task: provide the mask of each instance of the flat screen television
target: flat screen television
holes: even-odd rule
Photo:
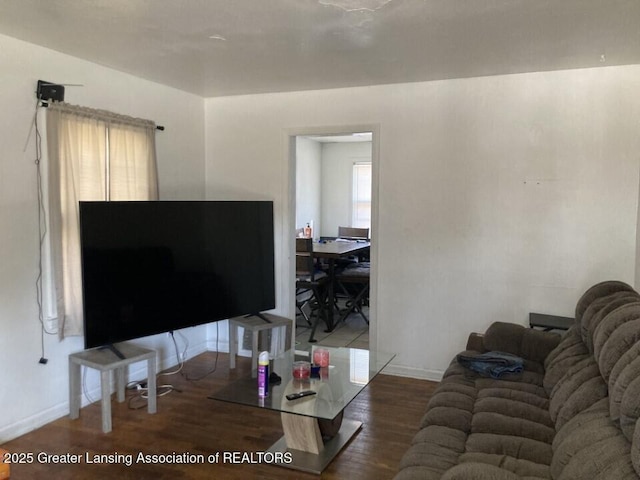
[[[83,290],[85,348],[110,345],[127,340],[170,331],[247,314],[254,314],[275,308],[273,203],[269,201],[142,201],[120,202],[80,202],[80,226]]]

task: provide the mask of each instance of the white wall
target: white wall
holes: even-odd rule
[[[37,79],[63,83],[80,83],[85,87],[67,87],[66,100],[70,103],[111,110],[123,114],[152,119],[167,129],[157,134],[157,150],[159,166],[160,194],[162,199],[204,199],[204,102],[202,98],[127,75],[4,36],[0,36],[0,89],[3,98],[0,114],[0,341],[0,412],[0,443],[68,413],[68,385],[67,354],[83,349],[82,337],[68,338],[61,342],[56,336],[46,336],[45,341],[45,354],[49,361],[46,366],[40,365],[40,333],[35,296],[38,243],[36,198],[35,139],[33,135],[24,151],[34,112]],[[166,336],[156,336],[137,342],[158,349],[162,367],[175,362],[173,345]],[[184,330],[190,344],[190,355],[206,350],[206,327]],[[86,387],[99,398],[97,376],[89,374]],[[43,127],[45,113],[41,110],[39,117]],[[137,375],[146,375],[141,364]]]
[[[288,314],[292,311],[291,231],[293,227],[289,135],[294,132],[360,125],[379,125],[379,152],[377,201],[377,260],[373,258],[377,290],[372,319],[372,347],[397,353],[393,369],[400,373],[437,378],[457,351],[464,347],[469,331],[483,331],[494,319],[526,323],[529,310],[570,316],[579,294],[593,283],[607,278],[634,281],[640,145],[640,66],[629,66],[478,78],[410,84],[209,99],[205,100],[207,195],[241,195],[275,200],[279,294],[277,308]]]
[[[355,162],[371,161],[372,142],[320,142],[300,136],[296,140],[296,223],[296,228],[305,227],[308,221],[313,221],[314,238],[322,236],[337,236],[338,226],[351,226],[351,213],[353,166]]]
[[[296,142],[296,228],[303,228],[309,223],[313,228],[313,234],[314,238],[319,236],[322,229],[321,213],[322,209],[321,195],[322,155],[322,145],[317,141],[302,137],[297,137]]]
[[[372,154],[372,142],[338,142],[336,143],[324,143],[322,147],[322,236],[338,236],[338,226],[352,226],[353,175],[353,165],[357,162],[371,162]]]

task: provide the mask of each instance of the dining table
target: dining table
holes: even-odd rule
[[[335,240],[329,240],[321,242],[313,242],[313,254],[315,258],[321,258],[327,260],[329,282],[327,299],[329,308],[327,310],[327,332],[331,332],[335,328],[333,310],[335,295],[335,260],[359,253],[369,249],[371,245],[371,241],[357,240],[347,240],[337,239]]]

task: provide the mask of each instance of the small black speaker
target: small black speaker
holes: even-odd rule
[[[37,98],[43,101],[64,101],[64,97],[65,89],[63,85],[56,84],[49,82],[38,80],[37,89]]]

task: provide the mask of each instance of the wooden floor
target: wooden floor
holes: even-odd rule
[[[239,460],[252,462],[282,436],[279,413],[207,399],[208,395],[242,375],[249,374],[250,360],[242,358],[236,371],[228,371],[228,354],[219,354],[216,371],[202,380],[192,382],[181,375],[161,377],[160,383],[170,383],[180,390],[158,399],[158,414],[148,415],[145,408],[135,410],[112,399],[113,432],[106,434],[101,432],[100,402],[84,407],[78,420],[62,418],[1,446],[11,452],[33,453],[36,457],[32,464],[11,464],[11,479],[75,479],[110,478],[143,480],[148,479],[315,479],[320,477],[268,464],[252,463],[221,463],[224,452],[245,452],[249,454]],[[321,475],[322,479],[391,479],[397,471],[398,463],[408,447],[436,383],[381,374],[345,409],[345,417],[363,421],[363,428]],[[138,455],[164,455],[175,453],[179,455],[188,454],[208,456],[220,452],[220,464],[134,463]],[[187,362],[183,373],[192,378],[199,377],[213,369],[216,353],[207,352]],[[134,465],[86,463],[86,455],[93,459],[95,454],[120,455],[125,463],[128,455],[133,455]],[[80,464],[59,463],[66,458],[54,459],[54,463],[46,464],[36,456],[40,453],[61,455],[74,454],[80,456]]]

